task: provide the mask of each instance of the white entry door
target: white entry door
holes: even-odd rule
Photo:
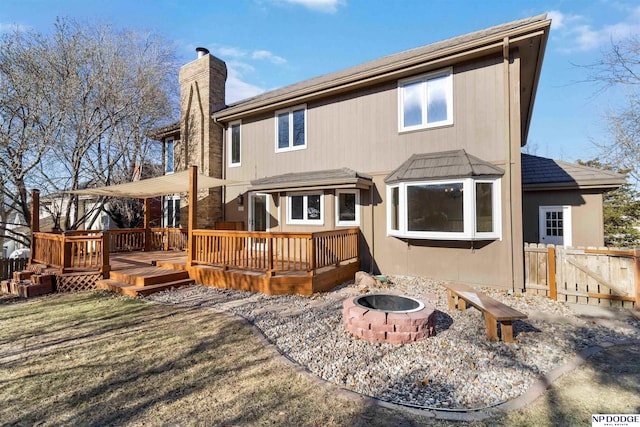
[[[567,246],[571,246],[571,213],[570,206],[539,206],[539,238],[540,243]]]

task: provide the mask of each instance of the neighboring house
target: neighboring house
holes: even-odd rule
[[[552,244],[570,246],[604,246],[603,193],[620,187],[626,178],[618,173],[526,154],[522,154],[523,214],[524,236],[525,242]]]
[[[40,231],[49,232],[55,230],[62,230],[66,219],[65,216],[70,198],[69,194],[57,192],[44,196],[40,197]],[[78,197],[78,207],[77,218],[87,217],[83,221],[82,226],[78,229],[91,230],[99,230],[116,228],[108,214],[104,210],[100,210],[96,205],[97,201],[95,196],[90,196],[82,195]],[[71,213],[72,217],[70,222],[74,223],[76,219],[76,214],[72,208]]]
[[[165,168],[180,170],[196,163],[201,173],[239,183],[199,193],[198,223],[201,228],[212,228],[215,221],[241,221],[254,231],[317,231],[359,226],[361,233],[361,268],[387,274],[413,275],[514,289],[524,287],[523,226],[530,216],[522,214],[524,200],[520,149],[526,142],[550,24],[543,14],[391,55],[347,69],[274,90],[228,106],[224,102],[226,64],[199,47],[198,58],[180,69],[181,120],[157,131],[154,137],[165,143]]]
[[[6,235],[17,234],[25,236],[29,239],[30,229],[21,213],[14,211],[9,214],[6,227],[7,228]],[[28,247],[23,244],[4,236],[2,240],[2,258],[8,258],[15,250],[24,249]]]

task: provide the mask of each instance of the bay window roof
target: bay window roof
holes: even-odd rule
[[[480,178],[496,178],[505,174],[503,169],[489,162],[469,154],[463,149],[457,150],[419,154],[415,154],[387,176],[383,181],[387,184],[393,184],[401,182],[433,180],[452,178],[465,178],[469,177]]]

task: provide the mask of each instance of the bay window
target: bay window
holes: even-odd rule
[[[399,237],[440,240],[468,240],[499,239],[501,227],[500,179],[461,178],[448,180],[413,182],[401,182],[387,187],[388,206],[387,211],[387,224],[388,234]]]

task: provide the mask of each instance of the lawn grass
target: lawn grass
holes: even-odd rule
[[[3,424],[40,425],[204,424],[210,425],[390,425],[398,421],[410,426],[416,422],[402,415],[379,409],[373,417],[365,415],[364,404],[333,395],[332,391],[297,373],[266,349],[249,328],[236,320],[205,309],[168,307],[103,293],[83,293],[67,296],[57,296],[21,304],[0,304],[0,418]]]
[[[362,426],[465,425],[469,423],[441,422],[412,413],[368,405],[366,400],[349,398],[310,376],[299,373],[263,345],[250,328],[233,318],[202,308],[185,308],[157,305],[106,293],[82,293],[73,295],[58,295],[17,303],[0,299],[0,420],[3,425],[230,425]],[[640,412],[638,356],[630,369],[613,371],[604,354],[574,374],[563,378],[548,393],[525,410],[511,413],[503,418],[468,424],[473,425],[584,425],[591,414],[613,409],[629,413]],[[606,393],[623,402],[616,406],[607,405]],[[627,360],[622,348],[619,358]],[[631,347],[640,356],[640,349]]]

